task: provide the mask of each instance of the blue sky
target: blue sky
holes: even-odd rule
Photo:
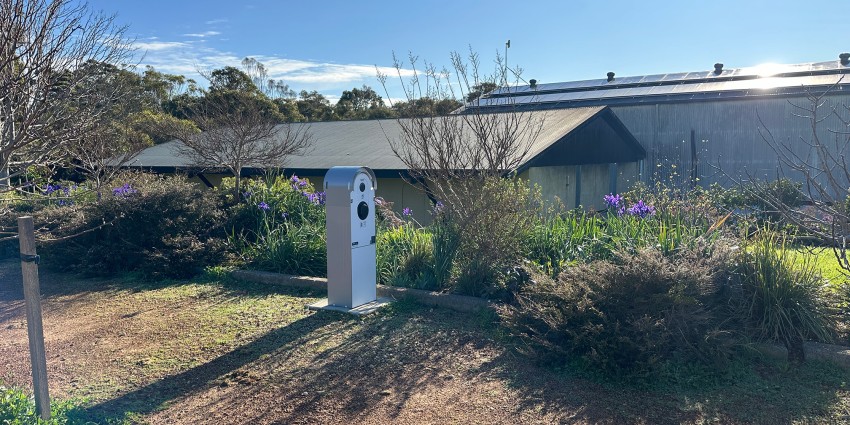
[[[609,71],[625,76],[713,69],[714,62],[723,62],[727,68],[753,66],[765,63],[794,63],[836,60],[839,53],[850,50],[846,17],[850,15],[850,1],[728,0],[696,1],[622,1],[618,0],[533,2],[501,1],[268,1],[90,0],[90,7],[117,14],[118,23],[129,25],[129,34],[137,39],[142,65],[150,64],[160,71],[197,77],[196,68],[210,70],[229,65],[236,66],[247,55],[258,59],[268,67],[273,78],[282,80],[296,90],[317,90],[335,100],[343,90],[368,84],[385,96],[375,76],[375,66],[391,67],[393,51],[405,58],[409,51],[438,65],[447,65],[450,51],[466,52],[470,46],[490,65],[497,51],[503,54],[506,40],[512,40],[507,59],[511,67],[522,66],[524,79],[535,78],[541,83],[601,78]],[[390,98],[402,97],[397,84],[390,85]]]

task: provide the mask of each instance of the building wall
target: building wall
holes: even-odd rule
[[[812,139],[810,120],[796,116],[804,113],[793,105],[810,106],[811,102],[804,97],[791,98],[763,97],[747,99],[635,105],[631,106],[611,106],[614,112],[648,152],[641,179],[646,182],[661,180],[683,186],[690,183],[691,170],[695,168],[699,184],[704,186],[716,182],[728,184],[735,180],[746,180],[751,178],[772,179],[783,176],[800,178],[787,168],[781,167],[776,153],[763,138],[768,130],[779,142],[792,146],[794,154],[812,161],[817,160],[804,141]],[[834,152],[849,153],[844,138],[836,135],[833,130],[846,129],[837,117],[829,115],[832,107],[842,111],[841,105],[850,105],[850,94],[841,91],[827,95],[819,116],[825,118],[818,128],[821,141],[839,142]],[[693,144],[690,137],[692,129],[694,133]],[[846,118],[848,114],[845,109],[843,114]]]
[[[621,192],[629,189],[639,178],[639,164],[635,162],[615,164],[588,164],[577,166],[565,166],[531,167],[519,177],[527,179],[530,184],[535,184],[539,186],[544,200],[551,202],[558,200],[567,208],[574,208],[581,207],[598,210],[604,208],[603,196],[613,192]]]

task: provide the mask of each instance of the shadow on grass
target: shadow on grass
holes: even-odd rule
[[[148,415],[173,406],[179,406],[164,414],[180,416],[165,418],[166,422],[183,421],[213,423],[231,422],[236,418],[245,423],[262,422],[286,423],[299,419],[315,417],[316,412],[332,410],[335,419],[356,422],[381,407],[391,418],[399,415],[410,398],[428,386],[438,386],[445,381],[446,369],[467,347],[479,343],[474,335],[475,324],[467,325],[458,320],[461,316],[452,313],[436,322],[431,322],[421,310],[402,303],[387,312],[361,319],[331,312],[320,312],[278,329],[209,362],[88,408],[85,415],[89,419],[121,418],[125,415]],[[453,321],[459,325],[445,328],[444,323]]]
[[[83,416],[89,419],[99,420],[122,417],[129,412],[142,415],[157,411],[177,400],[189,397],[195,393],[210,387],[219,385],[221,378],[242,367],[256,361],[263,356],[294,344],[303,343],[305,338],[319,330],[334,319],[325,316],[313,315],[280,328],[271,331],[253,341],[199,366],[167,377],[113,399],[102,402],[85,409]]]

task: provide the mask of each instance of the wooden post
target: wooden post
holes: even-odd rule
[[[24,298],[25,297],[29,343],[36,408],[41,418],[47,421],[50,417],[50,406],[42,319],[41,298],[38,273],[38,258],[36,254],[33,221],[31,216],[18,217],[19,237]]]

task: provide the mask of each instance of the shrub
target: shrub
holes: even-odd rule
[[[471,195],[479,202],[473,207],[461,212],[450,205],[442,206],[439,219],[450,233],[439,233],[450,238],[436,241],[442,246],[438,258],[444,261],[450,259],[453,267],[451,289],[461,294],[477,296],[500,297],[505,288],[503,274],[519,263],[522,256],[523,239],[529,232],[537,216],[541,214],[542,205],[539,190],[532,190],[524,180],[513,178],[488,177],[483,179],[477,193]],[[448,247],[449,251],[441,250]]]
[[[531,341],[543,358],[562,363],[577,359],[582,363],[613,377],[639,377],[651,374],[667,361],[678,360],[715,364],[724,362],[741,339],[726,319],[729,315],[726,306],[734,286],[730,280],[731,252],[726,243],[716,243],[712,249],[705,247],[683,251],[673,256],[665,256],[656,248],[642,249],[635,253],[619,252],[609,261],[597,261],[568,268],[555,280],[538,277],[537,282],[521,288],[515,305],[505,310],[505,317],[512,328]]]
[[[121,175],[110,184],[114,189],[99,201],[82,204],[54,205],[44,209],[38,218],[49,230],[48,237],[55,240],[44,247],[43,254],[48,264],[63,270],[69,270],[91,275],[107,275],[122,272],[136,271],[146,276],[184,278],[199,272],[206,266],[222,262],[224,250],[224,235],[221,226],[224,216],[219,199],[182,176],[161,176],[139,173]]]
[[[791,251],[786,248],[785,239],[765,228],[758,237],[743,251],[738,272],[742,281],[742,300],[739,311],[750,335],[756,339],[782,342],[787,349],[789,364],[798,365],[805,361],[804,340],[811,338],[827,342],[831,339],[833,327],[829,318],[833,304],[825,287],[825,282],[818,273],[816,265],[810,256],[796,262]]]

